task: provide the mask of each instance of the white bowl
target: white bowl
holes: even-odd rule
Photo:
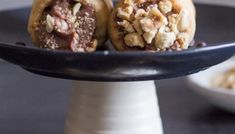
[[[235,67],[235,60],[233,59],[231,59],[221,64],[215,66],[205,71],[200,72],[187,77],[189,78],[187,79],[189,84],[192,88],[195,91],[206,98],[207,99],[213,104],[225,110],[235,113],[235,90],[230,90],[217,87],[213,87],[213,84],[212,86],[211,81],[214,79],[212,78],[217,76],[217,75],[222,73],[228,70],[232,67]]]

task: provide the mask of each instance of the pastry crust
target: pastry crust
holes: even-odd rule
[[[121,17],[123,16],[119,17],[118,14],[119,10],[129,6],[130,5],[134,5],[135,5],[137,1],[147,1],[145,0],[138,0],[134,1],[134,4],[133,4],[133,0],[120,0],[116,5],[113,10],[113,11],[109,20],[109,36],[111,39],[111,41],[115,48],[120,51],[133,50],[149,50],[145,48],[143,48],[143,43],[137,44],[133,44],[127,45],[128,41],[125,41],[126,31],[130,31],[126,33],[133,33],[131,32],[138,33],[143,38],[141,39],[145,41],[145,45],[148,40],[144,40],[146,39],[144,38],[145,36],[152,37],[149,35],[142,35],[145,33],[140,33],[133,25],[133,19],[127,20],[129,19],[126,19],[131,26],[134,27],[134,31],[129,28],[130,29],[125,29],[126,26],[121,28],[125,30],[125,33],[122,32],[124,31],[120,29],[120,19],[121,18],[121,20],[126,20]],[[184,35],[186,38],[188,44],[184,47],[180,48],[180,50],[189,48],[188,47],[188,45],[194,38],[195,33],[196,29],[196,12],[195,7],[192,1],[193,0],[158,0],[163,2],[170,1],[172,4],[172,12],[178,12],[178,17],[181,13],[179,12],[183,12],[187,13],[187,15],[184,20],[188,23],[188,24],[185,30],[179,35],[176,34],[176,38],[179,36]],[[160,26],[154,36],[154,38],[149,45],[150,45],[154,46],[154,51],[166,51],[166,49],[161,47],[159,48],[155,46],[154,45],[154,40],[157,40],[157,34],[158,34],[161,28]],[[170,13],[166,14],[162,13],[167,19],[168,23],[164,25],[161,27],[165,27],[169,25],[169,17],[168,19]],[[133,9],[136,14],[137,11],[135,6],[133,6],[134,7]],[[159,3],[156,7],[160,10]],[[136,38],[133,37],[131,41],[135,40],[136,42]],[[174,31],[171,28],[170,31]],[[143,22],[146,23],[147,21]],[[129,3],[131,4],[126,4]]]
[[[96,26],[95,31],[94,38],[96,38],[98,42],[98,46],[102,45],[107,39],[107,31],[108,17],[112,7],[112,1],[110,0],[80,0],[80,2],[86,2],[92,5],[95,9],[96,22]],[[56,0],[34,0],[34,2],[32,8],[31,13],[28,24],[28,31],[30,34],[32,39],[35,44],[38,44],[37,35],[36,30],[39,23],[42,15],[46,7],[48,7],[51,3],[52,2]]]

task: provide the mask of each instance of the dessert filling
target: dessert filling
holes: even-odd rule
[[[95,11],[94,7],[88,3],[81,3],[76,0],[56,0],[51,3],[44,11],[38,24],[36,34],[37,32],[37,40],[41,43],[37,44],[42,48],[57,49],[66,50],[70,50],[74,52],[90,52],[95,51],[97,45],[97,41],[94,37],[95,29],[96,26]]]
[[[123,39],[124,48],[132,50],[144,50],[165,51],[177,51],[189,48],[190,41],[187,33],[187,29],[189,26],[189,17],[188,12],[183,9],[175,0],[125,0],[122,6],[118,8],[115,19],[120,33],[120,39]]]

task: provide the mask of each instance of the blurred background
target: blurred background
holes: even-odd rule
[[[1,61],[0,64],[0,134],[63,134],[64,122],[68,105],[69,97],[73,81],[64,80],[45,77],[32,74],[24,70],[17,66]],[[235,134],[235,116],[228,107],[235,107],[235,93],[216,93],[199,91],[199,95],[190,89],[201,90],[208,87],[200,87],[200,84],[196,83],[190,84],[190,80],[198,79],[196,76],[189,80],[187,77],[156,81],[156,85],[158,90],[161,113],[165,134]],[[0,0],[0,11],[6,14],[8,13],[2,10],[11,10],[18,8],[19,13],[21,13],[21,8],[28,8],[31,4],[33,0]],[[235,0],[195,0],[195,2],[206,3],[211,3],[221,5],[235,6]],[[232,98],[225,102],[221,102],[227,98]],[[209,98],[213,93],[216,98]],[[219,105],[220,108],[218,108],[212,104]],[[6,37],[2,36],[0,38],[3,39]],[[20,25],[12,27],[21,27]],[[221,98],[220,94],[224,94]],[[228,105],[225,107],[220,105]]]

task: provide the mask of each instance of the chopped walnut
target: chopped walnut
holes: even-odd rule
[[[165,14],[167,14],[167,13],[172,11],[172,3],[168,0],[162,0],[164,1],[160,1],[159,6],[160,11]]]
[[[120,18],[124,19],[129,20],[130,17],[133,11],[134,10],[132,6],[128,6],[124,8],[125,9],[119,8],[118,11],[117,16]]]
[[[148,8],[148,12],[150,17],[151,15],[154,16],[158,16],[160,13],[161,15],[161,13],[158,8],[158,5],[155,4],[149,7]]]
[[[91,42],[91,46],[86,48],[85,47],[86,52],[94,52],[96,50],[98,43],[99,42],[95,39],[94,38]]]
[[[142,35],[143,33],[143,29],[142,31],[141,25],[139,20],[135,20],[133,23],[133,25],[138,34]]]
[[[154,31],[147,32],[143,34],[144,40],[149,44],[151,44],[153,39],[154,39],[155,35],[156,35],[157,31],[156,31],[152,30]]]
[[[140,19],[146,16],[147,16],[147,12],[143,9],[139,9],[136,11],[135,18],[136,19]]]
[[[124,3],[128,5],[132,5],[130,6],[134,5],[134,0],[124,0]]]
[[[181,3],[177,0],[123,0],[125,5],[118,9],[117,17],[122,20],[117,22],[119,26],[122,26],[123,30],[125,44],[130,47],[139,47],[145,49],[145,45],[154,45],[156,50],[157,51],[165,51],[169,49],[172,50],[180,50],[187,49],[189,44],[189,38],[186,33],[189,25],[189,13],[182,9]]]
[[[178,34],[179,33],[176,21],[176,19],[178,15],[174,14],[173,14],[169,16],[168,17],[169,23],[169,27],[171,30],[172,31],[176,34]]]
[[[140,22],[142,30],[146,32],[149,32],[155,28],[155,27],[153,22],[150,18],[146,17],[142,19],[141,18]]]
[[[168,24],[168,20],[167,19],[159,10],[157,6],[158,5],[154,6],[149,10],[149,16],[148,14],[149,17],[154,19],[155,21],[154,22],[155,24],[155,28],[159,28],[163,26],[163,25],[167,25]]]
[[[136,0],[137,5],[138,4],[141,4],[150,0]]]
[[[164,28],[161,28],[155,38],[155,43],[154,43],[156,47],[156,48],[163,49],[168,48],[173,45],[175,40],[176,40],[176,34],[175,36],[174,32],[166,32],[162,29]]]
[[[180,48],[185,49],[187,49],[189,46],[189,38],[187,34],[185,33],[181,33],[177,35],[177,42],[179,43],[180,47]]]
[[[131,34],[127,34],[124,38],[124,40],[127,46],[132,47],[139,47],[143,48],[144,46],[144,41],[142,37],[137,33],[129,33]]]
[[[131,32],[129,33],[135,32],[134,27],[126,20],[121,21],[123,22],[118,22],[119,25],[125,28],[123,29],[127,31],[127,32]]]

